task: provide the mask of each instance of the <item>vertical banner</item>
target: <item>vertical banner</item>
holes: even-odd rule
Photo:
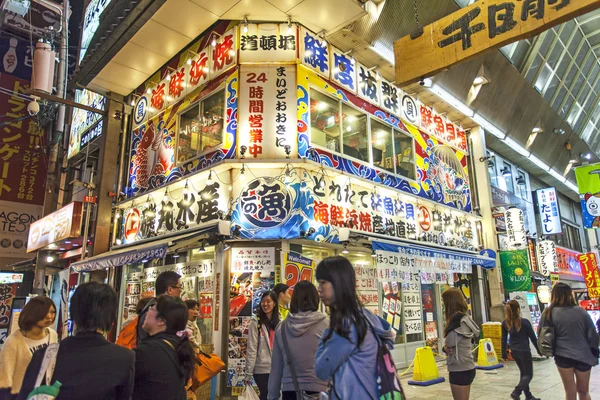
[[[227,386],[232,387],[244,387],[246,356],[248,345],[248,332],[253,313],[260,305],[260,300],[263,294],[273,289],[275,276],[275,248],[259,247],[244,248],[234,247],[231,251],[230,286],[229,340],[228,353],[228,364]]]
[[[508,241],[510,248],[521,248],[525,246],[527,241],[525,229],[525,225],[524,214],[522,210],[518,208],[511,208],[505,211],[506,231],[507,231]]]
[[[297,139],[296,102],[296,67],[280,65],[241,65],[240,70],[240,90],[239,105],[240,121],[238,129],[238,151],[248,158],[278,159],[293,158],[297,156],[298,143]]]
[[[594,164],[592,165],[582,166],[575,169],[575,173],[579,191],[582,210],[584,228],[588,229],[593,228],[600,228],[600,164]]]
[[[69,288],[70,268],[66,268],[58,274],[59,278],[60,290],[60,320],[61,326],[59,326],[59,330],[62,327],[60,338],[61,340],[67,337],[69,329],[68,328],[69,324],[68,317],[68,298]]]
[[[531,288],[531,278],[527,248],[522,250],[504,251],[499,252],[502,271],[503,283],[504,288],[507,293],[518,291],[529,291]]]
[[[8,330],[9,326],[12,303],[13,299],[16,295],[17,283],[11,284],[0,284],[0,348],[8,336]]]
[[[284,277],[283,282],[293,290],[296,284],[301,281],[308,281],[314,283],[315,277],[315,264],[313,260],[296,253],[285,253],[284,256],[285,263],[284,270]]]
[[[538,263],[539,271],[542,275],[546,276],[550,276],[551,273],[556,271],[556,267],[558,260],[555,242],[548,240],[542,240],[537,243]]]
[[[586,253],[578,255],[578,259],[581,267],[581,273],[585,281],[588,292],[590,298],[600,298],[600,275],[597,261],[595,253]]]
[[[555,187],[536,190],[537,204],[543,235],[562,234],[561,215],[560,217],[558,197]]]

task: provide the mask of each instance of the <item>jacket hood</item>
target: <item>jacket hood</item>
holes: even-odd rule
[[[458,333],[465,337],[470,338],[474,338],[479,336],[480,329],[474,321],[467,314],[460,320],[460,326],[454,330]]]
[[[394,341],[395,337],[395,333],[391,329],[391,325],[386,321],[367,310],[363,309],[363,314],[367,319],[373,329],[375,333],[382,341],[387,342],[388,345],[392,345]]]
[[[326,315],[319,312],[309,311],[311,312],[300,312],[296,314],[289,314],[285,321],[288,331],[292,336],[296,337],[304,335],[311,327],[327,318]]]

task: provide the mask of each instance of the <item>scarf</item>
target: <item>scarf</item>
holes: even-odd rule
[[[444,332],[444,337],[445,337],[451,332],[459,327],[460,327],[461,321],[462,319],[466,314],[458,312],[451,318]]]

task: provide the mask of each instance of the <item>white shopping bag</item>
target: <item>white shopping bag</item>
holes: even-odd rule
[[[256,392],[250,385],[246,385],[245,389],[241,396],[238,397],[238,400],[261,400]]]

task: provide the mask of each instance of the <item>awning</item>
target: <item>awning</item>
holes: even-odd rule
[[[421,256],[436,258],[443,258],[460,261],[469,261],[474,266],[480,266],[487,269],[496,268],[496,260],[488,257],[465,252],[447,250],[440,248],[411,244],[395,244],[378,241],[372,241],[373,250],[378,250],[394,252],[398,252],[417,253]]]
[[[75,272],[85,272],[136,263],[144,260],[148,261],[153,259],[162,258],[167,254],[169,243],[192,237],[196,237],[203,234],[217,231],[218,227],[218,222],[192,231],[187,230],[183,233],[177,233],[167,236],[169,237],[154,238],[154,240],[147,240],[142,244],[121,245],[108,252],[73,263],[71,266]]]

